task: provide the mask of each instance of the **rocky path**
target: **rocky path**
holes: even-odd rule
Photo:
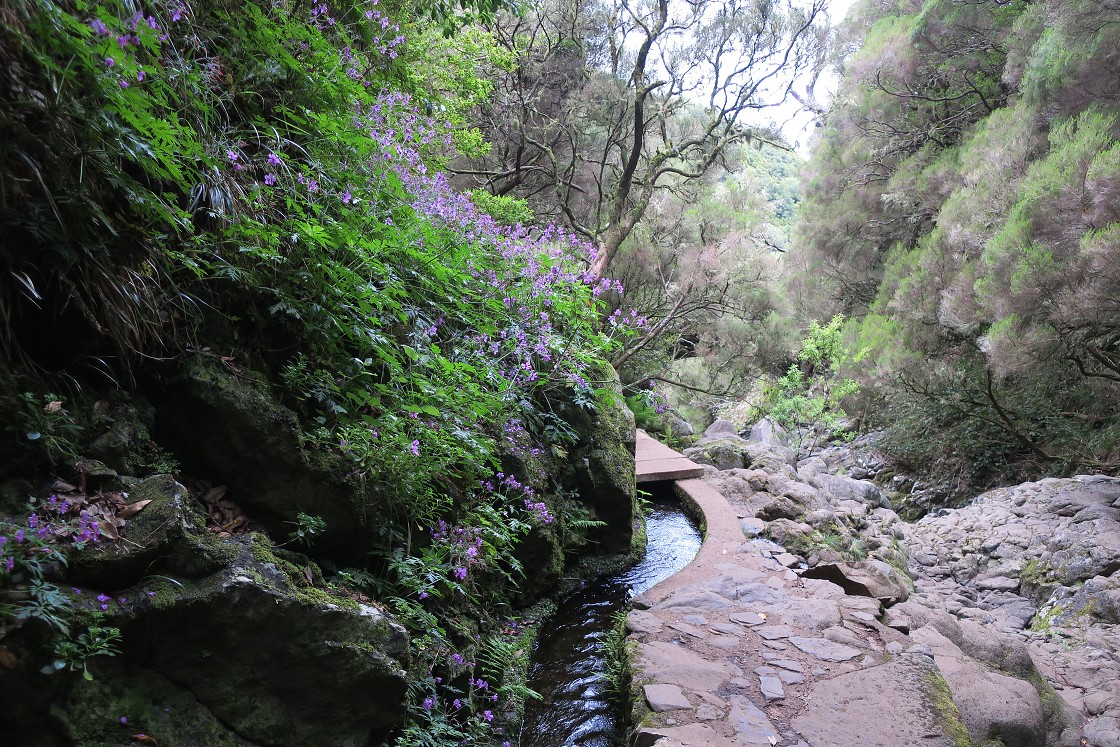
[[[1120,496],[1120,481],[1100,482],[1057,512],[1068,520],[1067,533],[1054,532],[1053,503],[1038,506],[1018,492],[1004,497],[1037,522],[1033,534],[1023,534],[1014,510],[984,503],[962,510],[908,525],[900,521],[873,483],[832,474],[825,459],[798,461],[780,445],[749,442],[728,431],[711,431],[686,457],[709,464],[705,478],[680,481],[677,490],[703,510],[708,530],[700,555],[687,568],[637,599],[628,621],[636,645],[635,680],[641,696],[635,710],[638,745],[840,747],[967,745],[1120,747],[1115,725],[1120,712],[1120,652],[1114,623],[1085,624],[1081,635],[1029,630],[1028,623],[1039,618],[1039,603],[1020,594],[1045,563],[1048,593],[1069,601],[1088,586],[1098,608],[1108,597],[1113,555],[1107,550],[1116,539],[1112,501]],[[1075,561],[1070,574],[1096,573],[1094,582],[1066,588],[1054,580],[1055,556],[1060,560],[1087,555],[1095,564]],[[1046,619],[1052,624],[1067,624],[1076,603],[1068,601]]]

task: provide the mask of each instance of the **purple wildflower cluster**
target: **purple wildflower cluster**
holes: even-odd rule
[[[430,718],[441,716],[456,725],[460,729],[487,744],[493,744],[495,739],[504,739],[505,727],[493,725],[499,705],[504,700],[499,688],[494,688],[489,681],[475,674],[476,662],[467,660],[461,653],[450,653],[444,666],[447,677],[432,675],[431,679],[436,691],[426,696],[421,705]],[[473,744],[480,743],[467,740],[461,744]],[[460,684],[465,676],[467,685]]]
[[[500,472],[491,480],[480,481],[480,486],[485,493],[512,492],[519,492],[524,496],[523,505],[531,522],[541,525],[548,525],[555,519],[545,502],[536,500],[537,496],[535,489],[522,483],[513,475]]]
[[[10,517],[0,522],[0,579],[14,575],[20,567],[33,562],[37,564],[61,555],[60,545],[71,544],[78,546],[101,541],[101,524],[84,511],[74,512],[74,506],[67,500],[53,494],[37,511],[30,513],[22,522]]]
[[[431,529],[431,535],[435,543],[448,551],[448,565],[451,569],[451,575],[458,582],[466,581],[468,574],[468,569],[485,564],[484,542],[481,530],[475,527],[451,526],[441,519],[435,527]]]
[[[565,317],[571,309],[557,307],[558,298],[571,296],[573,286],[585,285],[594,297],[609,291],[622,292],[621,282],[596,278],[588,269],[598,255],[595,246],[554,225],[538,230],[520,225],[509,226],[497,223],[488,213],[479,211],[469,196],[453,190],[445,173],[430,173],[424,161],[424,150],[437,144],[450,149],[453,144],[448,126],[422,114],[408,94],[384,90],[373,104],[357,109],[352,126],[366,133],[377,145],[382,165],[396,173],[412,196],[411,208],[437,226],[444,228],[459,241],[465,241],[486,250],[475,255],[499,260],[497,266],[469,259],[466,269],[477,281],[479,290],[500,302],[507,311],[506,322],[494,333],[469,335],[458,341],[462,350],[472,348],[476,354],[500,365],[500,373],[510,388],[534,384],[544,372],[574,371],[575,361],[566,358]],[[613,319],[616,327],[642,328],[649,322],[634,311],[628,316]],[[441,247],[423,247],[435,254]]]
[[[668,394],[663,390],[656,388],[656,381],[650,380],[648,386],[647,400],[654,409],[657,414],[662,414],[670,408],[670,404]]]

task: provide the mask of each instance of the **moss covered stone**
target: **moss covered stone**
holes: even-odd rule
[[[252,372],[233,373],[212,359],[201,355],[188,363],[157,409],[157,430],[188,468],[228,487],[227,497],[279,537],[287,533],[300,512],[319,517],[327,524],[322,544],[362,559],[368,547],[365,532],[372,507],[371,497],[363,485],[347,478],[352,468],[337,454],[305,447],[302,427],[296,414],[282,404]]]
[[[238,737],[260,745],[365,745],[383,736],[399,720],[405,695],[408,642],[405,631],[381,611],[313,585],[319,573],[308,564],[301,567],[293,557],[280,557],[261,534],[222,539],[235,559],[218,573],[177,586],[163,584],[155,595],[133,610],[125,629],[124,661],[137,662],[194,693],[202,705]]]
[[[608,394],[596,403],[594,409],[583,408],[571,403],[559,404],[556,409],[577,434],[577,440],[568,451],[569,458],[564,473],[564,482],[576,490],[582,500],[590,506],[598,520],[604,521],[607,526],[594,537],[604,553],[629,553],[634,519],[637,512],[634,451],[635,429],[633,413],[625,405],[618,376],[613,367],[601,360],[588,367],[583,376],[594,386]]]

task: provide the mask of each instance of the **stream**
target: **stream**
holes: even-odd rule
[[[601,641],[609,632],[613,615],[625,607],[631,597],[646,590],[680,570],[694,558],[701,544],[700,532],[675,499],[654,496],[646,519],[647,549],[642,561],[616,575],[592,582],[564,602],[557,611],[542,627],[532,658],[528,686],[542,695],[542,700],[528,702],[521,732],[520,747],[614,747],[617,743],[618,718],[617,707],[605,693],[606,685],[599,675],[605,665]]]

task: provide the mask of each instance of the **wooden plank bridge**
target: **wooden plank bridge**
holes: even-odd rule
[[[704,468],[651,437],[639,428],[636,432],[635,458],[636,462],[636,480],[638,484],[662,481],[679,480],[701,477],[704,473]]]

